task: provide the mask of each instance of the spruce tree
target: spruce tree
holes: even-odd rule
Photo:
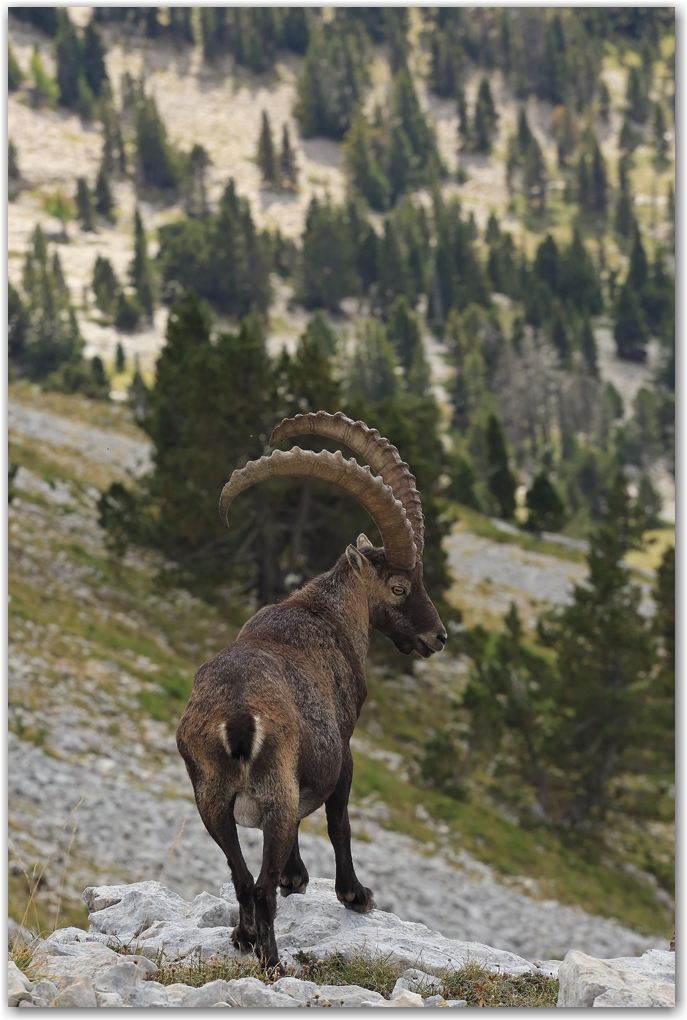
[[[32,103],[37,108],[43,106],[54,107],[60,99],[60,90],[57,82],[50,78],[45,69],[37,47],[35,45],[30,64],[31,73],[33,80],[33,87],[31,91]]]
[[[269,186],[278,186],[278,178],[277,162],[271,128],[267,112],[262,110],[261,130],[258,143],[256,162],[261,171],[263,182]]]
[[[21,86],[24,79],[24,75],[12,49],[11,43],[8,39],[8,89],[10,92],[18,90]]]
[[[430,367],[425,355],[423,344],[420,341],[415,347],[412,360],[406,375],[406,387],[409,393],[417,397],[424,398],[429,394],[432,380]]]
[[[8,139],[8,178],[12,181],[18,181],[21,177],[18,161],[17,149],[12,140]]]
[[[556,652],[559,677],[555,694],[559,723],[553,730],[548,753],[552,767],[570,779],[562,792],[558,817],[570,824],[578,824],[592,818],[601,818],[610,801],[612,780],[629,766],[636,747],[643,747],[652,722],[647,713],[647,695],[651,692],[654,640],[650,626],[640,611],[641,592],[621,563],[628,550],[639,546],[646,521],[640,509],[630,500],[622,472],[618,472],[611,487],[604,516],[590,536],[589,574],[584,584],[574,586],[572,603],[539,622],[539,637]]]
[[[348,379],[348,390],[349,398],[358,398],[369,405],[396,396],[399,387],[395,355],[387,336],[383,323],[378,318],[366,321],[359,332],[355,351],[349,368]]]
[[[96,211],[101,215],[109,219],[112,218],[112,213],[114,206],[114,202],[111,189],[109,174],[104,160],[99,170],[94,191],[95,207]]]
[[[297,99],[293,113],[299,122],[304,138],[320,134],[339,140],[343,138],[350,126],[354,111],[363,101],[368,80],[367,63],[369,40],[364,29],[357,20],[348,20],[343,23],[335,19],[311,31],[308,47],[297,84]]]
[[[487,452],[487,482],[489,490],[498,504],[500,516],[505,519],[513,518],[515,511],[515,502],[516,480],[509,468],[508,457],[505,440],[501,426],[496,416],[491,414],[488,421],[486,438]]]
[[[47,240],[39,224],[33,232],[26,255],[22,279],[29,319],[27,327],[24,359],[28,377],[40,381],[59,368],[63,362],[79,362],[83,345],[74,310],[71,306],[58,253],[50,259]]]
[[[643,123],[647,120],[649,103],[647,84],[642,70],[633,65],[628,72],[626,99],[629,115],[635,122]]]
[[[279,163],[280,178],[282,186],[290,187],[295,189],[298,181],[298,170],[295,152],[291,144],[288,125],[284,122],[282,133],[282,144]]]
[[[337,311],[341,300],[345,297],[354,295],[358,292],[359,281],[356,269],[356,254],[350,220],[342,208],[333,206],[328,200],[322,203],[313,197],[308,210],[303,238],[302,251],[300,297],[308,308],[323,307],[331,311]]]
[[[488,78],[483,77],[480,84],[475,109],[473,125],[473,147],[476,152],[487,153],[491,151],[492,140],[495,132],[498,118]]]
[[[668,150],[668,143],[665,137],[666,129],[666,121],[663,106],[661,102],[653,103],[652,129],[654,144],[658,158],[661,160],[665,160]]]
[[[380,168],[373,152],[368,125],[362,110],[358,109],[344,141],[345,164],[351,184],[360,195],[366,199],[372,209],[383,211],[387,208],[390,189],[389,181]]]
[[[592,153],[590,184],[591,188],[590,201],[590,207],[592,211],[602,216],[606,213],[608,201],[607,191],[608,187],[606,167],[598,141],[595,140]]]
[[[211,165],[211,160],[204,147],[196,143],[189,154],[186,178],[186,210],[189,216],[203,216],[208,212],[206,177],[207,166]]]
[[[75,200],[77,212],[77,217],[84,231],[94,231],[94,217],[93,200],[90,189],[86,180],[84,177],[79,177],[77,181],[77,189]]]
[[[98,254],[94,267],[92,285],[97,307],[106,314],[112,314],[120,287],[110,260]]]
[[[105,63],[105,49],[99,31],[92,19],[86,27],[84,34],[83,49],[83,70],[86,83],[95,97],[99,98],[106,90],[109,84]]]
[[[115,367],[116,374],[120,374],[124,372],[126,367],[126,361],[124,349],[121,341],[118,341],[116,346]]]
[[[630,264],[627,279],[629,284],[639,298],[647,285],[649,276],[648,263],[638,226],[635,224],[633,243],[630,256]]]
[[[585,316],[583,323],[580,340],[580,347],[589,373],[594,377],[598,377],[599,372],[598,367],[598,359],[596,342],[589,317]]]
[[[400,363],[408,373],[414,361],[417,347],[421,345],[420,330],[417,318],[413,312],[406,294],[399,294],[394,300],[389,310],[387,328],[389,338],[394,348]]]
[[[619,161],[618,169],[619,175],[619,193],[616,205],[615,226],[618,233],[624,237],[630,237],[634,224],[633,200],[628,177],[629,159],[628,155],[623,155]]]
[[[57,84],[59,88],[59,101],[61,105],[77,109],[84,87],[88,88],[83,72],[83,44],[79,37],[66,8],[58,9],[59,19],[59,26],[56,39]]]
[[[130,275],[131,283],[135,290],[138,302],[142,310],[148,317],[152,318],[154,303],[154,281],[152,265],[147,254],[147,244],[142,221],[138,207],[135,211],[134,224],[134,256],[130,268]]]
[[[540,533],[544,531],[555,532],[560,531],[565,519],[565,506],[560,496],[551,482],[545,469],[536,476],[526,494],[526,505],[529,511],[526,525],[528,529]]]
[[[152,96],[144,96],[137,105],[135,117],[136,146],[138,163],[143,183],[162,189],[173,189],[180,183],[181,171],[178,155],[168,142],[166,128],[159,114],[155,100]]]
[[[614,332],[618,356],[623,359],[643,363],[646,359],[646,344],[648,338],[642,310],[636,292],[627,280],[621,289],[618,302]]]

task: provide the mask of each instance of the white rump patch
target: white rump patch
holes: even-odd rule
[[[249,761],[256,757],[260,750],[264,741],[264,729],[259,715],[253,715],[255,726],[254,734]],[[223,745],[229,756],[232,756],[232,748],[226,732],[226,722],[222,721],[218,726],[218,732]]]

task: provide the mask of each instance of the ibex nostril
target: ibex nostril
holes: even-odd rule
[[[445,645],[447,640],[447,634],[445,633],[439,633],[438,635],[437,633],[437,639],[442,643],[440,644]]]

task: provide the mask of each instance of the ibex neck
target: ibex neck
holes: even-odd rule
[[[343,555],[332,569],[310,581],[300,592],[295,593],[292,599],[297,600],[301,597],[310,607],[317,606],[323,615],[327,615],[351,645],[362,666],[368,651],[370,635],[370,622],[367,595],[363,586],[356,578],[346,559]]]

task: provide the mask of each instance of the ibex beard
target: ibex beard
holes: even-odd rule
[[[235,642],[197,670],[189,702],[177,728],[177,743],[192,782],[198,809],[206,828],[226,856],[240,908],[239,924],[231,935],[235,948],[254,950],[267,968],[280,965],[274,931],[277,894],[305,893],[309,876],[298,849],[299,821],[324,804],[329,832],[335,855],[337,897],[347,908],[366,913],[374,907],[373,892],[359,882],[352,862],[348,802],[354,766],[349,743],[367,693],[364,666],[372,629],[386,635],[405,655],[415,651],[425,658],[443,648],[448,636],[423,584],[424,519],[414,477],[394,446],[363,423],[321,411],[284,420],[272,433],[271,445],[304,432],[337,439],[369,462],[369,468],[326,451],[279,450],[234,472],[222,492],[219,510],[226,523],[229,504],[238,494],[256,482],[275,476],[310,476],[329,481],[351,495],[369,512],[383,539],[379,549],[361,534],[331,568],[278,604],[264,607],[243,626]],[[263,863],[256,881],[247,868],[238,839],[237,824],[263,829]]]

